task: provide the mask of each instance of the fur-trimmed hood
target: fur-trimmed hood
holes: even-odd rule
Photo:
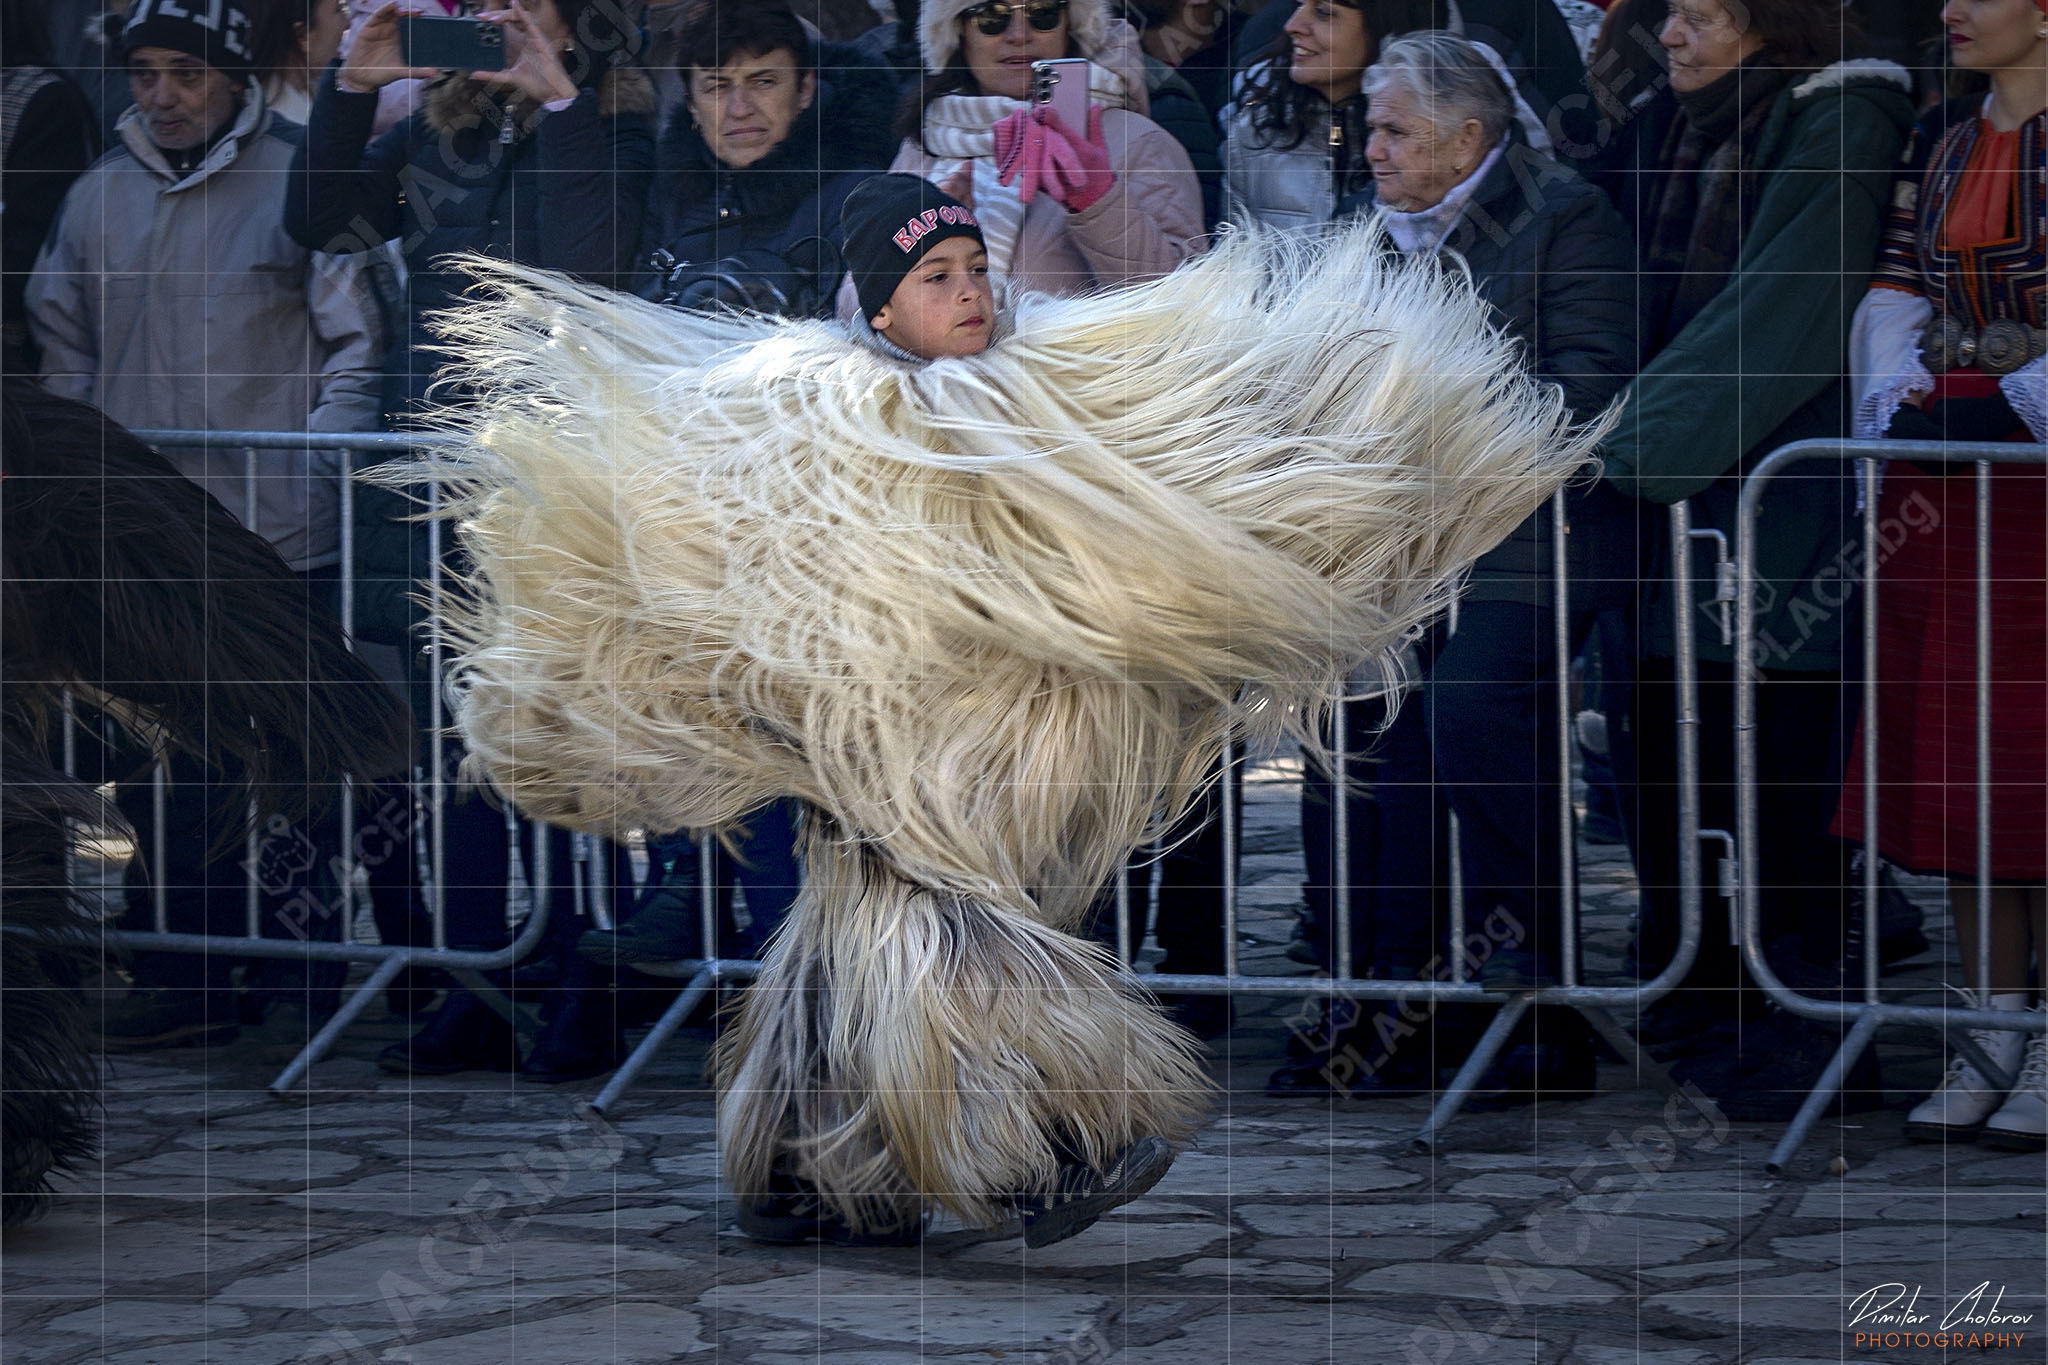
[[[476,128],[485,121],[485,110],[491,110],[488,120],[493,132],[506,112],[510,113],[518,137],[530,134],[538,121],[539,107],[522,94],[502,95],[476,85],[468,72],[448,71],[428,85],[422,97],[421,112],[427,127],[439,136]],[[651,119],[658,109],[658,98],[651,79],[637,67],[614,67],[598,79],[599,114],[608,118],[624,114],[640,114]]]
[[[981,0],[924,0],[919,17],[919,47],[926,71],[935,75],[944,71],[956,57],[960,44],[959,18]],[[1069,32],[1080,55],[1093,59],[1108,41],[1113,17],[1108,0],[1068,0]]]
[[[1882,59],[1864,58],[1839,61],[1818,70],[1792,87],[1790,93],[1793,99],[1803,99],[1823,92],[1847,88],[1859,84],[1891,85],[1910,96],[1913,86],[1911,74],[1898,63]]]

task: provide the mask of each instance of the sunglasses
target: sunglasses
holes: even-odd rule
[[[1051,32],[1058,27],[1067,10],[1067,0],[1032,0],[1024,4],[1014,4],[1004,0],[987,0],[963,12],[962,18],[975,24],[981,33],[987,36],[999,36],[1009,29],[1013,14],[1021,9],[1031,28],[1040,32]]]

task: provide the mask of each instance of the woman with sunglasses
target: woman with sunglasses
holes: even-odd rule
[[[1203,211],[1200,186],[1185,150],[1149,117],[1143,57],[1131,27],[1111,15],[1108,0],[927,1],[918,24],[924,74],[900,129],[905,140],[891,169],[924,176],[973,206],[985,232],[992,274],[1015,290],[1068,295],[1163,275],[1202,251]],[[1071,127],[1048,109],[1031,108],[1032,62],[1071,57],[1088,59],[1091,111],[1086,128]]]

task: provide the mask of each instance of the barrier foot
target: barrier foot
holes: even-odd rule
[[[464,988],[468,990],[518,1031],[523,1022],[512,1000],[501,987],[485,978],[481,973],[472,968],[448,968],[449,974]]]
[[[346,999],[332,1016],[268,1087],[273,1095],[283,1096],[297,1087],[300,1081],[308,1076],[312,1064],[324,1056],[338,1038],[360,1015],[372,1000],[392,982],[409,962],[405,954],[392,954],[377,964],[366,981]]]
[[[1604,1007],[1582,1005],[1576,1007],[1601,1037],[1613,1047],[1637,1077],[1648,1080],[1667,1099],[1682,1092],[1663,1065],[1650,1057]]]
[[[591,1103],[589,1108],[601,1117],[609,1117],[612,1108],[630,1087],[653,1057],[696,1008],[715,983],[715,974],[708,969],[699,972],[664,1012],[645,1037],[634,1049]]]
[[[1513,1029],[1531,1005],[1534,996],[1525,993],[1508,999],[1478,1041],[1469,1057],[1440,1098],[1434,1110],[1411,1144],[1411,1150],[1419,1154],[1434,1154],[1441,1134],[1462,1108],[1478,1082],[1492,1065]]]
[[[1858,1016],[1851,1029],[1766,1163],[1765,1171],[1773,1176],[1782,1174],[1839,1091],[1850,1069],[1878,1031],[1880,1020],[1876,1013],[1866,1012]]]

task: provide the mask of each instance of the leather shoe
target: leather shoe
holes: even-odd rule
[[[678,883],[657,888],[628,922],[614,931],[589,930],[580,936],[575,949],[583,960],[609,967],[664,963],[698,958],[703,956],[701,914],[698,885],[694,879],[679,879]]]
[[[1431,1023],[1411,1031],[1390,1048],[1382,1045],[1372,1022],[1380,1010],[1378,1002],[1366,1001],[1350,1023],[1336,1029],[1325,1047],[1304,1058],[1293,1060],[1276,1070],[1268,1080],[1267,1094],[1277,1097],[1326,1098],[1392,1098],[1428,1094],[1436,1088],[1437,1079],[1433,1051],[1437,1041]]]
[[[1228,1033],[1234,1024],[1233,1006],[1229,997],[1202,994],[1163,995],[1161,1002],[1175,1021],[1195,1037],[1206,1041],[1218,1038]]]
[[[1524,1106],[1540,1101],[1578,1101],[1592,1098],[1596,1084],[1594,1054],[1589,1044],[1571,1045],[1547,1042],[1519,1044],[1506,1049],[1480,1079],[1465,1106],[1472,1110],[1497,1110]]]
[[[1734,1121],[1782,1123],[1794,1118],[1841,1043],[1841,1030],[1783,1014],[1776,1014],[1743,1029],[1739,1050],[1732,1054],[1700,1055],[1672,1067],[1673,1079],[1692,1082],[1717,1101],[1726,1117]],[[1883,1107],[1882,1078],[1874,1048],[1866,1046],[1822,1116],[1867,1112]]]
[[[616,1070],[630,1052],[614,1004],[609,992],[586,988],[562,990],[552,1002],[554,1010],[519,1070],[520,1079],[549,1085],[584,1080]]]
[[[448,1075],[470,1070],[510,1072],[518,1068],[518,1041],[514,1027],[468,990],[458,989],[450,991],[428,1024],[410,1038],[381,1050],[377,1060],[381,1069],[394,1074],[422,1076]]]

